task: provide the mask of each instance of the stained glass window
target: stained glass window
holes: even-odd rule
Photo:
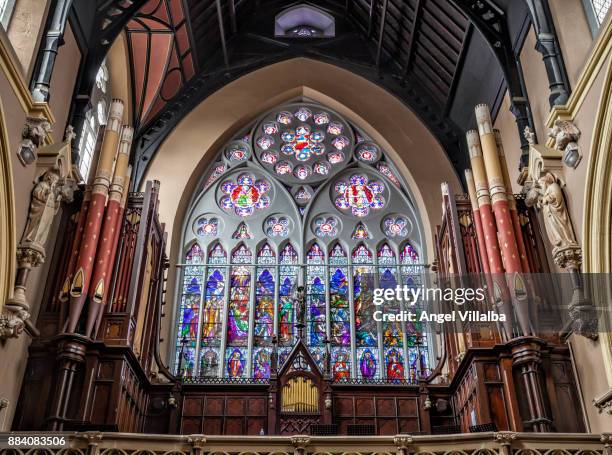
[[[270,364],[269,364],[274,328],[275,269],[271,267],[265,267],[266,265],[270,266],[276,264],[276,256],[273,250],[269,244],[265,243],[259,250],[257,260],[258,265],[257,270],[257,280],[255,294],[255,317],[253,339],[253,346],[260,349],[253,350],[253,377],[260,379],[269,377],[270,369]]]
[[[375,286],[375,279],[374,268],[370,265],[374,263],[371,251],[364,244],[360,244],[354,249],[352,254],[353,272],[353,289],[355,320],[355,336],[358,355],[359,362],[368,350],[373,354],[372,348],[378,347],[378,325],[374,318],[374,312],[376,309],[373,303],[373,290]],[[358,370],[358,375],[362,374],[361,363]],[[367,373],[372,374],[371,365]],[[366,379],[371,379],[375,376],[367,377],[366,375]],[[367,357],[364,361],[368,361]]]
[[[293,303],[293,293],[297,284],[298,268],[296,265],[298,262],[298,255],[291,243],[287,243],[281,251],[279,261],[281,265],[279,272],[280,287],[279,292],[279,343],[280,347],[293,345],[297,336],[296,329],[296,310]],[[279,360],[279,365],[282,364]]]
[[[374,306],[374,288],[393,289],[398,285],[421,286],[422,264],[416,247],[423,242],[410,203],[411,198],[382,147],[330,109],[310,102],[295,102],[269,112],[222,147],[200,184],[184,232],[186,243],[177,308],[175,369],[192,376],[266,380],[270,376],[274,336],[277,340],[278,365],[280,369],[300,336],[321,372],[327,359],[334,381],[363,380],[416,381],[430,373],[427,327],[416,323],[376,322],[374,311],[397,312],[406,309],[393,300]],[[305,286],[304,328],[300,330],[295,297],[299,285]],[[421,312],[420,302],[411,309]]]
[[[327,330],[326,325],[326,296],[325,273],[325,256],[323,251],[317,243],[313,243],[306,254],[307,272],[307,300],[306,323],[306,343],[312,349],[316,347],[324,347],[324,341],[326,337]]]
[[[348,270],[348,261],[347,254],[338,242],[331,249],[329,256],[329,284],[331,329],[331,340],[332,351],[337,353],[336,347],[350,347],[350,316],[349,293]],[[343,360],[350,370],[350,356]]]
[[[183,375],[191,376],[195,373],[197,344],[199,320],[199,313],[201,302],[205,259],[204,250],[195,242],[187,252],[185,260],[186,266],[184,272],[177,336],[177,356],[176,361],[177,369],[180,362]],[[181,352],[183,353],[183,358],[179,359]]]
[[[230,280],[230,295],[228,307],[227,334],[227,351],[229,355],[226,359],[228,377],[241,377],[245,374],[244,363],[247,357],[246,350],[238,347],[246,347],[248,343],[249,323],[249,309],[251,282],[251,273],[252,253],[244,244],[240,244],[234,251],[232,255],[232,268]]]

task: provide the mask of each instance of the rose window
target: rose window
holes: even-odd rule
[[[300,103],[287,106],[285,110],[268,114],[255,129],[253,134],[255,151],[257,157],[267,170],[291,184],[303,182],[318,182],[340,171],[352,158],[354,142],[352,130],[337,114],[314,105]]]
[[[270,198],[267,194],[271,188],[270,183],[264,180],[255,180],[254,177],[248,174],[240,174],[235,181],[229,179],[221,184],[221,191],[225,196],[220,200],[222,208],[228,211],[233,211],[237,216],[246,217],[251,215],[257,210],[261,210],[267,208],[270,204]]]
[[[363,217],[367,216],[372,209],[375,210],[381,209],[385,204],[385,200],[382,195],[385,189],[382,183],[375,181],[370,182],[367,176],[360,174],[355,174],[347,181],[340,181],[333,187],[336,194],[335,203],[336,207],[342,211],[350,209],[354,216]]]

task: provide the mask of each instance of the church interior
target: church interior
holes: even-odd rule
[[[0,0],[0,453],[66,455],[264,454],[612,455],[612,89],[612,0]],[[66,435],[62,446],[32,442],[42,435]]]

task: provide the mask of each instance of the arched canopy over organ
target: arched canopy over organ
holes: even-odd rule
[[[326,351],[330,359],[330,373],[335,381],[416,380],[430,373],[430,340],[420,324],[376,322],[374,311],[397,312],[403,309],[392,301],[378,308],[373,301],[373,289],[420,285],[423,275],[423,239],[420,221],[407,187],[381,147],[331,109],[304,99],[272,109],[226,144],[203,177],[184,224],[182,279],[177,297],[175,371],[185,376],[266,379],[270,376],[273,351],[277,350],[279,370],[298,340],[297,287],[303,284],[306,293],[303,340],[319,369],[323,371]]]

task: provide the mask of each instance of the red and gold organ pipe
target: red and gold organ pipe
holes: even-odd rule
[[[527,273],[531,272],[528,260],[520,223],[518,213],[516,201],[513,192],[504,151],[500,130],[494,128],[494,131],[499,159],[503,175],[504,184],[506,188],[510,215],[512,221],[523,272]]]
[[[488,183],[492,207],[499,237],[499,243],[505,271],[510,274],[519,273],[523,271],[513,226],[509,211],[507,191],[504,183],[504,179],[491,118],[488,106],[484,103],[476,106],[475,111],[486,174],[488,178]]]
[[[96,322],[102,313],[108,296],[111,270],[110,261],[118,238],[117,227],[122,215],[121,204],[124,192],[127,188],[126,181],[129,164],[129,157],[133,136],[133,129],[129,126],[124,126],[121,133],[121,138],[112,182],[109,193],[107,205],[97,251],[89,292],[90,301],[85,334],[92,337],[95,335],[92,331]]]
[[[68,333],[74,333],[76,329],[84,307],[91,281],[102,222],[113,171],[113,163],[117,154],[124,107],[122,100],[114,99],[111,104],[97,166],[91,194],[91,200],[87,214],[85,224],[75,268],[75,273],[70,288],[70,299],[68,317],[65,328]]]

